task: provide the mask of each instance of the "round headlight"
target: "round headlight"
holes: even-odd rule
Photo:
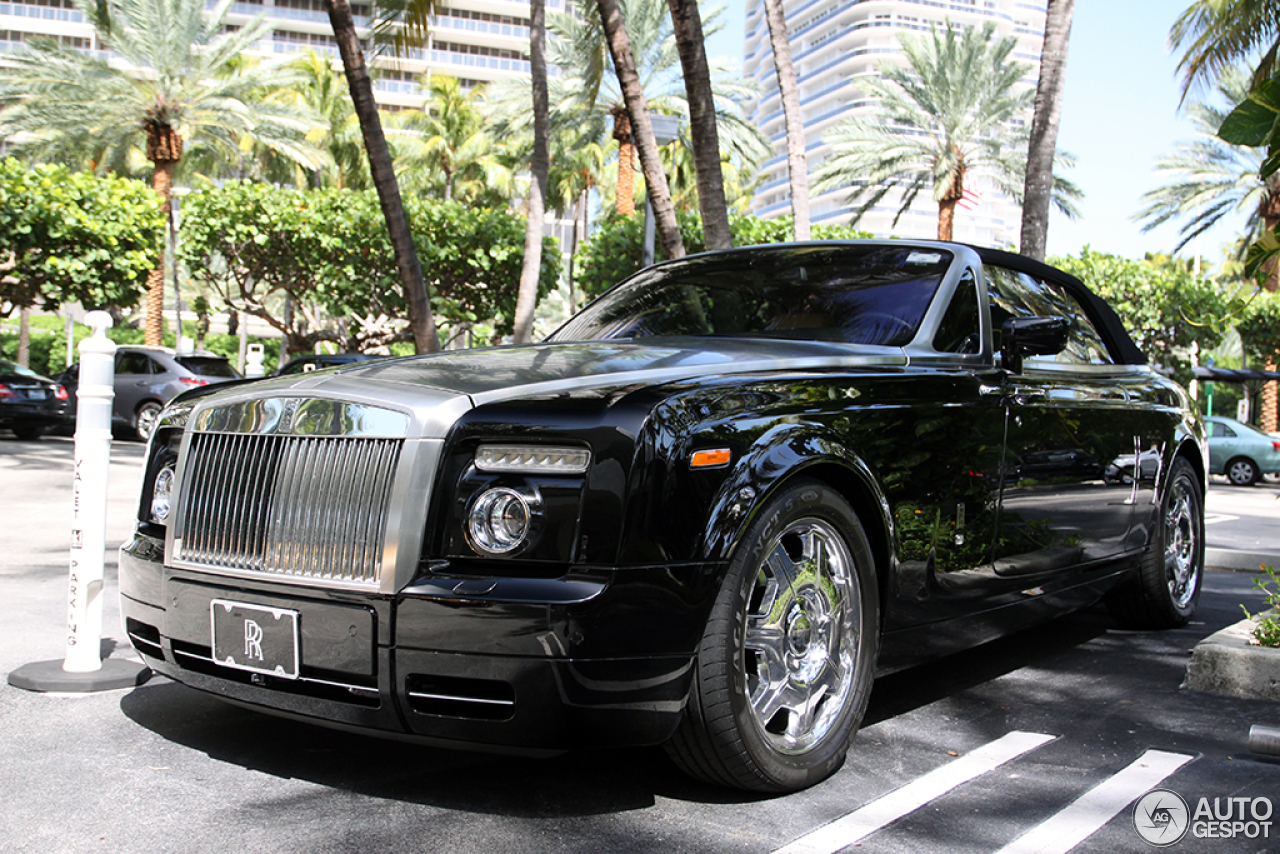
[[[152,489],[151,514],[156,522],[163,523],[167,521],[172,508],[172,493],[175,477],[175,470],[172,464],[167,464],[161,468],[155,479]]]
[[[533,515],[528,498],[515,490],[504,487],[490,489],[483,493],[473,502],[468,515],[468,529],[473,546],[480,552],[491,554],[506,554],[522,546],[527,540],[531,529]]]

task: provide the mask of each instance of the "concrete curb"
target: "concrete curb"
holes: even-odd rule
[[[1221,569],[1258,572],[1263,564],[1280,568],[1280,555],[1273,553],[1250,552],[1231,549],[1215,548],[1205,548],[1205,561],[1206,567]]]
[[[1280,649],[1262,647],[1250,643],[1254,620],[1246,619],[1221,630],[1198,643],[1192,652],[1182,688],[1217,694],[1254,699],[1280,700]]]

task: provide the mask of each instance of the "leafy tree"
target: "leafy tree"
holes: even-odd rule
[[[52,311],[65,302],[79,302],[87,308],[134,305],[145,291],[146,279],[162,249],[163,221],[158,197],[142,182],[69,171],[65,166],[42,165],[29,168],[10,158],[0,161],[0,314],[7,316],[16,308],[37,307]]]
[[[223,0],[207,14],[205,0],[74,0],[77,11],[95,28],[99,42],[110,47],[111,58],[64,46],[51,39],[38,39],[7,53],[0,75],[0,139],[22,134],[32,137],[19,148],[55,160],[92,142],[104,162],[118,162],[143,133],[146,157],[154,166],[153,185],[168,216],[172,177],[189,139],[238,156],[239,142],[247,136],[302,164],[316,166],[319,153],[302,138],[316,121],[296,108],[262,99],[262,94],[289,85],[294,73],[277,63],[247,64],[238,57],[269,29],[263,17],[238,30],[223,26],[233,0]],[[164,266],[162,257],[147,279],[147,343],[159,343],[162,323]]]
[[[1263,156],[1258,148],[1227,143],[1217,135],[1230,109],[1247,99],[1249,90],[1246,75],[1238,69],[1230,69],[1217,82],[1216,91],[1227,108],[1196,100],[1187,105],[1186,112],[1195,130],[1194,138],[1175,143],[1172,151],[1158,159],[1155,169],[1165,183],[1143,195],[1144,206],[1134,218],[1143,222],[1143,230],[1147,231],[1167,222],[1181,220],[1180,239],[1173,251],[1177,252],[1199,235],[1228,218],[1239,218],[1244,233],[1256,236],[1280,223],[1280,184],[1274,180],[1264,182],[1259,176]]]
[[[402,322],[407,310],[379,201],[373,192],[337,190],[303,191],[237,182],[195,193],[187,198],[183,230],[183,256],[194,274],[204,278],[232,308],[259,316],[289,337],[291,350],[306,350],[323,340],[335,341],[348,350],[366,350],[413,338]],[[406,207],[436,314],[453,327],[491,321],[498,334],[510,334],[523,255],[524,222],[508,210],[474,209],[455,201],[409,198]],[[559,255],[553,240],[543,249],[539,292],[548,292],[558,275]],[[290,323],[280,310],[281,296],[288,295],[298,310]]]
[[[642,268],[643,223],[637,218],[612,215],[605,218],[598,226],[590,239],[583,244],[574,260],[580,272],[578,281],[585,296],[595,297]],[[740,246],[785,242],[792,239],[793,227],[791,220],[785,217],[766,219],[748,215],[730,215],[733,245]],[[678,216],[683,239],[691,252],[703,252],[701,224],[695,214],[681,211]],[[822,240],[868,238],[873,235],[849,226],[817,224],[813,226],[813,239]]]
[[[1029,134],[1027,167],[1024,184],[1020,240],[1020,253],[1043,261],[1046,249],[1050,205],[1053,191],[1053,169],[1060,118],[1070,32],[1073,20],[1074,0],[1047,0],[1046,21],[1032,122]]]
[[[1136,344],[1153,364],[1173,371],[1181,382],[1189,382],[1192,377],[1187,355],[1193,343],[1198,342],[1202,350],[1215,347],[1241,307],[1205,276],[1195,274],[1184,264],[1149,260],[1139,261],[1094,251],[1086,246],[1079,255],[1053,258],[1050,263],[1080,279],[1109,303],[1119,316]]]
[[[439,337],[423,278],[423,273],[397,180],[389,148],[379,118],[370,75],[349,0],[324,0],[338,46],[353,104],[363,137],[372,179],[387,228],[417,352],[432,352],[440,349]],[[435,7],[435,0],[382,0],[376,6],[382,26],[376,28],[383,33],[392,32],[394,42],[401,47],[418,39]]]
[[[934,28],[928,38],[901,38],[908,66],[883,65],[881,77],[860,81],[861,86],[881,99],[875,115],[846,119],[825,136],[834,152],[815,174],[815,189],[824,190],[850,186],[849,203],[862,202],[854,212],[853,223],[894,190],[902,195],[898,218],[908,209],[921,191],[928,191],[939,209],[937,238],[951,240],[955,209],[971,172],[984,173],[1002,192],[1016,199],[1021,198],[1026,162],[1026,138],[1010,122],[1030,105],[1034,92],[1016,88],[1029,66],[1008,60],[1016,41],[1012,38],[995,39],[993,23],[980,29]],[[1055,178],[1055,204],[1066,213],[1075,214],[1067,198],[1079,192],[1062,178]]]

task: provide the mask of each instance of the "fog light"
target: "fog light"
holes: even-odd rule
[[[172,506],[172,493],[175,477],[175,470],[172,464],[166,464],[158,473],[152,486],[151,514],[154,520],[159,523],[165,523],[171,512]]]
[[[468,530],[473,547],[480,552],[497,555],[509,553],[519,548],[528,541],[537,510],[537,498],[506,487],[496,487],[483,492],[473,503],[468,515]]]

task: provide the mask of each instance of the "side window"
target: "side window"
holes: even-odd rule
[[[933,348],[939,352],[973,354],[980,352],[981,342],[976,283],[972,270],[966,270],[957,286],[933,340]]]
[[[1211,429],[1210,434],[1212,438],[1231,438],[1236,436],[1235,432],[1228,426],[1220,422],[1210,422]]]
[[[987,266],[986,270],[996,350],[1001,346],[1001,326],[1010,317],[1049,316],[1066,317],[1070,323],[1067,345],[1063,352],[1053,356],[1028,357],[1027,363],[1054,362],[1062,364],[1087,364],[1102,365],[1114,363],[1107,346],[1079,301],[1063,287],[1055,283],[1043,281],[1024,273],[996,266]]]
[[[121,355],[116,371],[121,374],[148,374],[153,373],[153,361],[143,353],[127,352]]]

